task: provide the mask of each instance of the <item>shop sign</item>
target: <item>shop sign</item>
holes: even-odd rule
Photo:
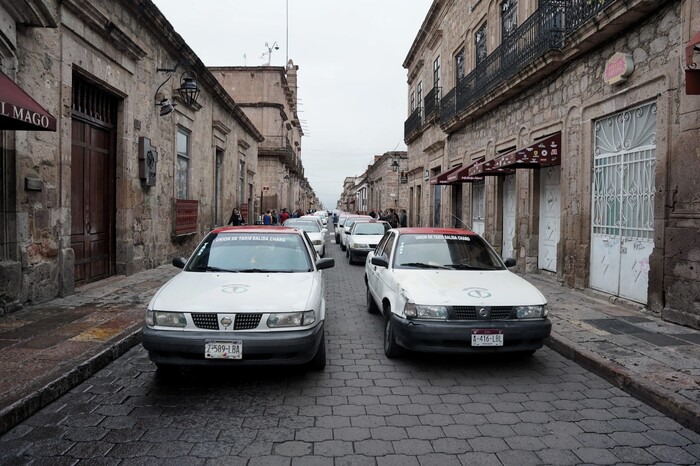
[[[613,84],[624,83],[629,75],[631,75],[634,70],[634,61],[631,54],[618,52],[607,60],[604,75],[604,81],[608,84],[612,85]]]

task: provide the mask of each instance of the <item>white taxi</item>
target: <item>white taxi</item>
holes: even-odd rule
[[[368,221],[362,220],[354,222],[350,229],[347,238],[346,257],[348,257],[350,265],[356,262],[364,261],[370,251],[374,250],[385,233],[391,228],[388,222],[375,220],[370,218]]]
[[[322,258],[325,254],[325,240],[327,232],[327,228],[319,226],[318,217],[311,218],[303,216],[299,218],[290,218],[286,220],[283,225],[286,226],[298,228],[305,231],[309,237],[318,255]]]
[[[326,366],[324,327],[326,305],[322,270],[334,266],[334,258],[319,259],[304,232],[296,228],[264,226],[240,226],[215,229],[202,240],[188,260],[176,257],[172,264],[184,270],[160,288],[149,303],[143,333],[143,345],[158,369],[168,369],[174,366],[227,366],[293,364],[306,364],[318,370]]]
[[[547,302],[541,292],[530,283],[506,269],[515,265],[515,259],[509,259],[504,263],[490,245],[477,234],[467,230],[444,228],[403,228],[388,230],[374,251],[369,253],[365,266],[365,279],[367,287],[367,310],[371,313],[381,312],[384,318],[384,352],[389,357],[397,357],[406,349],[415,351],[469,353],[496,352],[518,352],[531,354],[544,345],[551,332],[551,323],[547,317]]]

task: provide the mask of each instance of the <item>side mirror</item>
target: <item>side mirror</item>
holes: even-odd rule
[[[316,261],[316,266],[317,270],[321,270],[330,268],[334,267],[335,263],[335,262],[334,258],[322,258]]]
[[[371,259],[371,263],[378,266],[388,268],[389,265],[387,260],[383,257],[379,256],[373,256]]]
[[[323,235],[327,234],[328,231],[327,228],[323,228],[321,231]]]
[[[186,259],[182,257],[177,257],[172,259],[172,265],[178,268],[183,269],[186,263]]]
[[[512,258],[507,258],[504,262],[504,263],[508,268],[513,267],[516,265],[516,259]]]

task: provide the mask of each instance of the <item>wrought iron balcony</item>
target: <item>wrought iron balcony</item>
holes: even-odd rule
[[[601,11],[617,0],[566,0],[565,10],[566,9],[566,26],[565,30],[567,35],[569,35],[578,29]],[[556,0],[560,2],[563,0]]]
[[[563,27],[564,11],[563,1],[554,0],[542,5],[498,47],[480,63],[477,67],[458,82],[456,86],[440,100],[440,121],[442,126],[480,99],[506,82],[535,60],[552,50],[560,50],[564,43],[564,31]]]
[[[417,107],[419,108],[414,109],[408,118],[405,122],[404,127],[404,138],[407,142],[413,134],[421,127],[422,123],[422,107]]]
[[[436,86],[431,89],[426,95],[424,99],[424,103],[425,115],[424,113],[425,122],[431,121],[435,116],[439,115],[440,109],[441,87]]]

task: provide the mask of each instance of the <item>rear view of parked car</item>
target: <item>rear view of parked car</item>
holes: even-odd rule
[[[143,334],[143,344],[153,362],[161,369],[183,366],[226,366],[292,364],[306,364],[319,369],[326,366],[324,327],[326,305],[322,270],[334,266],[334,259],[319,259],[304,232],[296,228],[251,226],[218,228],[209,233],[197,247],[188,260],[177,258],[172,263],[183,269],[157,292],[149,303]]]
[[[479,235],[467,230],[440,228],[403,228],[387,231],[374,252],[369,253],[365,266],[365,278],[367,286],[367,310],[371,313],[381,313],[384,318],[384,352],[389,357],[397,357],[405,349],[429,352],[475,353],[492,352],[518,352],[531,354],[543,346],[551,331],[551,323],[548,318],[546,298],[532,285],[508,270],[506,266],[516,265],[514,259],[508,259],[505,265],[498,255]]]

